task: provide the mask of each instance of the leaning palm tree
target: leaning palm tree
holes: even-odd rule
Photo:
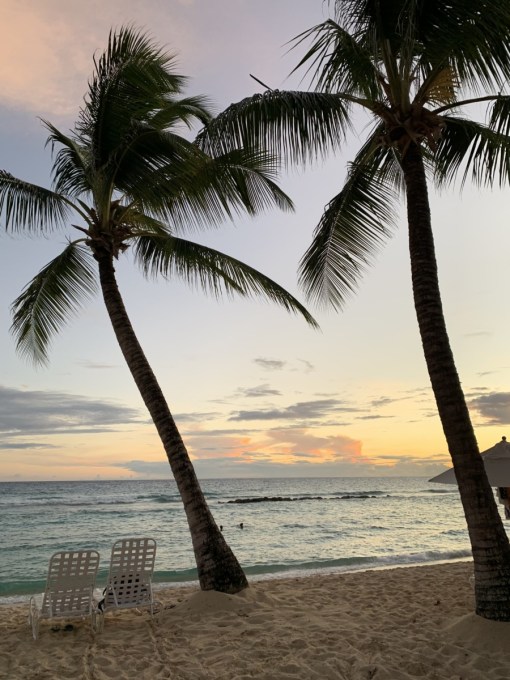
[[[241,143],[283,154],[291,162],[305,162],[341,148],[357,108],[363,110],[373,122],[369,134],[350,165],[344,186],[326,207],[311,244],[300,264],[300,279],[310,299],[342,306],[377,249],[390,237],[399,194],[406,198],[413,294],[425,358],[442,425],[455,470],[473,552],[477,614],[490,619],[510,621],[510,547],[484,468],[451,350],[441,302],[428,196],[428,182],[445,185],[459,176],[490,185],[497,180],[508,181],[510,169],[510,97],[501,95],[506,79],[510,77],[510,4],[491,0],[335,0],[333,17],[296,37],[294,47],[308,45],[296,69],[305,68],[314,91],[265,91],[231,106],[200,133],[199,144],[210,153],[226,152]],[[490,106],[489,124],[483,124],[462,114],[468,104]]]
[[[49,344],[54,334],[95,290],[98,273],[102,295],[118,344],[161,438],[183,502],[189,524],[201,588],[235,593],[247,586],[246,577],[215,522],[205,500],[187,452],[163,394],[133,330],[116,281],[115,262],[128,248],[146,276],[180,277],[215,294],[261,295],[283,306],[286,310],[299,313],[312,325],[317,324],[297,300],[270,279],[236,259],[183,238],[184,229],[205,227],[243,210],[251,214],[271,204],[287,210],[292,204],[272,179],[277,166],[267,154],[236,148],[224,154],[209,155],[178,133],[196,121],[202,124],[210,119],[207,102],[201,97],[181,97],[185,79],[174,72],[174,57],[161,50],[144,34],[130,27],[110,34],[107,50],[97,61],[87,96],[73,131],[67,136],[46,121],[50,143],[55,149],[51,190],[0,172],[0,209],[6,229],[44,235],[57,228],[72,226],[78,237],[36,275],[13,304],[13,330],[19,351],[39,363],[47,361]]]

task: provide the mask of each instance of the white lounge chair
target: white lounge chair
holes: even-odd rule
[[[32,629],[33,638],[37,640],[39,632],[39,623],[41,619],[66,618],[82,618],[90,617],[92,627],[95,631],[95,624],[96,604],[93,598],[93,594],[99,562],[99,553],[94,550],[81,550],[77,551],[63,551],[55,553],[50,557],[47,581],[40,609],[35,598],[31,596],[30,603],[29,622]]]
[[[155,603],[153,598],[152,585],[152,578],[154,570],[156,551],[156,540],[149,538],[130,538],[116,541],[112,548],[108,580],[104,593],[104,598],[99,604],[99,610],[104,614],[112,610],[147,607],[153,616]],[[102,628],[104,622],[103,615],[99,620],[99,624]]]

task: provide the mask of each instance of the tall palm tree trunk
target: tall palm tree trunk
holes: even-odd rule
[[[510,621],[510,545],[487,478],[450,346],[441,301],[425,171],[420,149],[415,143],[411,144],[401,159],[406,189],[410,256],[415,307],[427,366],[442,425],[454,467],[467,524],[473,553],[475,576],[476,613],[488,619]]]
[[[248,587],[247,579],[237,559],[226,542],[209,509],[188,454],[160,387],[138,341],[125,308],[116,280],[112,256],[107,252],[101,252],[96,249],[95,257],[98,262],[101,288],[104,300],[118,343],[136,384],[154,422],[166,452],[183,504],[191,534],[201,590],[215,590],[228,593],[236,593]]]

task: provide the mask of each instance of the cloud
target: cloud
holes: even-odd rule
[[[334,460],[321,462],[306,454],[296,455],[296,459],[291,462],[277,461],[260,452],[258,456],[254,453],[248,462],[242,455],[231,457],[220,456],[196,460],[192,463],[200,480],[220,478],[315,477],[352,477],[421,476],[428,479],[445,469],[437,464],[411,457],[384,464],[371,464],[361,461],[350,461],[339,458]],[[150,462],[133,460],[123,463],[116,464],[116,466],[143,478],[171,478],[171,472],[167,461]]]
[[[342,460],[372,462],[362,456],[360,441],[346,436],[331,435],[318,435],[306,428],[276,428],[254,433],[239,433],[235,432],[218,434],[206,433],[187,433],[185,440],[194,461],[200,461],[220,457],[231,459],[237,458],[246,465],[256,460],[263,460],[289,464],[305,458],[319,463],[329,460]]]
[[[283,420],[314,419],[322,418],[332,413],[347,412],[358,412],[358,408],[347,406],[341,401],[333,399],[322,399],[312,401],[300,402],[284,408],[276,409],[245,410],[234,412],[228,417],[229,421],[268,420]]]
[[[175,420],[181,422],[203,422],[207,420],[212,420],[218,417],[220,415],[216,412],[185,412],[181,413],[175,413]]]
[[[120,367],[118,365],[101,363],[87,360],[77,362],[78,365],[86,369],[101,370],[116,369]]]
[[[469,402],[469,406],[476,411],[484,418],[488,420],[487,424],[501,424],[505,425],[510,424],[510,392],[495,392],[489,394],[481,395],[473,399]]]
[[[261,385],[257,386],[251,388],[239,389],[239,395],[249,398],[256,398],[270,396],[277,396],[282,395],[280,391],[273,388],[266,384]]]
[[[70,13],[57,13],[51,2],[31,3],[30,10],[14,0],[4,0],[2,7],[2,20],[4,29],[0,46],[0,79],[4,103],[45,112],[55,115],[66,114],[76,108],[86,87],[87,77],[91,69],[91,57],[98,44],[90,45],[90,31],[83,31],[81,40],[76,41],[76,32],[69,30]]]
[[[285,367],[286,363],[285,361],[265,358],[260,357],[255,359],[254,358],[254,363],[266,370],[274,371],[277,370],[281,370]]]
[[[132,22],[136,26],[145,27],[149,26],[162,27],[161,43],[176,43],[179,37],[189,38],[189,32],[186,28],[183,10],[175,7],[169,16],[169,9],[158,2],[138,3],[114,0],[105,3],[100,0],[90,0],[86,3],[75,2],[66,9],[60,0],[33,0],[28,3],[15,0],[2,0],[2,24],[4,28],[0,45],[0,82],[2,89],[2,102],[7,105],[31,110],[44,115],[74,117],[87,89],[87,82],[93,71],[93,57],[106,49],[109,28]],[[190,0],[180,0],[179,4],[184,8],[194,5]]]
[[[160,461],[152,461],[134,460],[112,464],[112,467],[115,467],[128,470],[136,474],[146,478],[172,478],[172,475],[168,460],[165,459]]]
[[[88,397],[63,392],[22,390],[0,386],[0,436],[3,440],[0,444],[0,448],[41,448],[41,442],[11,442],[15,438],[75,433],[95,433],[108,432],[120,425],[144,423],[138,410],[127,407],[105,400],[95,400]]]
[[[59,449],[60,447],[55,445],[39,442],[10,442],[8,441],[4,442],[0,441],[0,450],[29,450],[46,449],[44,450],[53,449]]]
[[[396,416],[392,415],[368,414],[369,415],[357,416],[356,419],[361,420],[374,420],[388,418],[393,418]]]
[[[397,399],[386,397],[380,397],[371,401],[371,406],[375,408],[377,408],[385,406],[393,403],[398,400]]]
[[[493,332],[485,331],[480,331],[476,332],[473,332],[464,334],[465,339],[466,338],[487,337],[491,337],[493,336]]]

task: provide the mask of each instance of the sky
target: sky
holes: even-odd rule
[[[177,281],[146,281],[127,255],[117,265],[118,280],[130,318],[168,401],[200,478],[324,476],[433,476],[450,464],[425,365],[412,300],[404,205],[397,227],[341,313],[309,307],[320,325],[320,331],[311,329],[303,320],[261,300],[214,299]],[[207,94],[218,113],[231,103],[262,90],[250,73],[274,89],[306,89],[307,84],[288,76],[301,53],[289,50],[288,40],[329,17],[328,5],[320,0],[111,0],[107,3],[96,0],[2,0],[0,11],[0,167],[30,182],[50,186],[51,156],[41,118],[67,132],[73,125],[93,69],[93,56],[105,49],[109,29],[129,24],[142,28],[177,56],[180,72],[189,77],[187,94]],[[0,481],[145,478],[170,478],[166,456],[114,338],[101,298],[97,297],[54,339],[48,367],[37,368],[16,354],[9,307],[29,280],[62,249],[67,233],[59,232],[46,239],[0,233]],[[507,315],[510,268],[509,189],[483,190],[469,184],[438,193],[431,189],[431,205],[444,310],[453,351],[481,450],[487,449],[507,434],[510,421],[510,321]],[[339,154],[311,167],[288,170],[279,182],[295,203],[294,213],[269,211],[254,218],[241,218],[195,235],[196,240],[246,261],[306,301],[297,283],[297,268],[327,202],[340,190],[349,161],[364,138],[365,123],[361,120]]]

